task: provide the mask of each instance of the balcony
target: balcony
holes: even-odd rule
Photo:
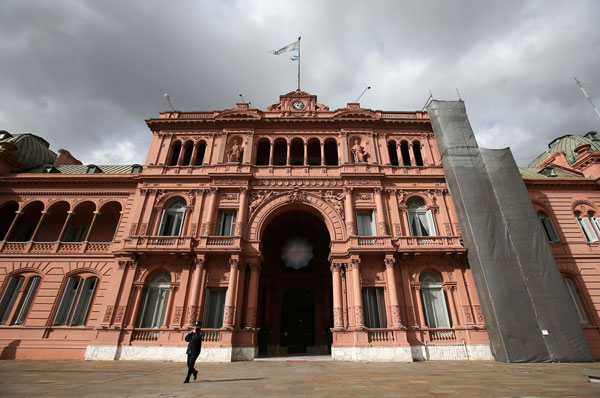
[[[189,236],[131,236],[125,240],[124,250],[130,252],[142,253],[163,252],[187,253],[191,252],[196,243],[195,239]]]
[[[89,254],[108,254],[112,253],[112,242],[35,242],[31,241],[25,242],[0,241],[0,253],[7,254]]]
[[[362,251],[378,251],[382,249],[392,249],[392,239],[388,236],[362,236],[360,237],[350,237],[349,239],[350,249]]]
[[[241,247],[241,236],[200,236],[198,239],[198,249],[201,249],[203,251],[239,251]]]
[[[461,237],[457,236],[403,236],[395,239],[399,252],[408,253],[445,253],[449,254],[467,251],[462,242]]]

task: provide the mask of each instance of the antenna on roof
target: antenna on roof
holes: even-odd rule
[[[174,109],[172,102],[171,104],[170,98],[167,92],[166,94],[165,92],[164,97],[166,99],[170,106],[173,112],[175,112],[175,107]]]
[[[581,82],[575,77],[574,78],[576,82],[576,85],[580,88],[584,95],[590,103],[593,108],[598,116],[600,117],[600,113],[585,90]]]
[[[429,94],[430,94],[426,101],[425,105],[423,106],[421,110],[422,112],[425,111],[425,110],[427,106],[433,99],[433,95],[431,91],[431,89],[429,89]]]
[[[240,92],[239,97],[241,97],[242,103],[245,103],[244,98],[242,92],[241,94]]]
[[[463,101],[462,100],[462,99],[459,91],[457,87],[456,90],[459,100]]]
[[[360,95],[354,102],[357,103],[367,90],[371,89],[371,86],[367,86]]]

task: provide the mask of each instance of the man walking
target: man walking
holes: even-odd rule
[[[198,372],[194,366],[197,359],[201,351],[202,340],[203,338],[203,333],[201,330],[201,322],[198,320],[195,324],[195,331],[191,332],[185,336],[185,341],[188,342],[188,347],[186,351],[187,357],[187,361],[188,371],[186,379],[185,378],[184,383],[189,383],[190,376],[193,375],[195,381],[197,378]]]

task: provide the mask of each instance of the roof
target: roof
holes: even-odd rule
[[[133,166],[142,166],[135,164],[133,165],[69,165],[53,166],[57,173],[66,174],[88,174],[88,166],[95,166],[101,170],[101,174],[134,174],[132,172]],[[49,164],[26,171],[26,173],[45,173],[45,168],[52,165]]]
[[[58,155],[49,149],[49,143],[42,138],[33,134],[28,133],[20,134],[11,134],[4,132],[3,137],[0,142],[6,142],[14,144],[17,148],[13,153],[17,160],[27,168],[31,168],[46,164],[52,164]]]
[[[573,150],[578,146],[586,144],[590,144],[590,150],[595,151],[600,151],[600,136],[595,131],[591,131],[584,135],[567,135],[557,138],[548,144],[548,150],[541,154],[528,165],[532,167],[538,166],[552,154],[556,152],[563,151],[569,164],[573,164],[575,161],[578,154]]]
[[[558,167],[519,167],[519,172],[523,178],[581,178],[582,176],[576,173],[572,173]],[[549,170],[551,168],[550,172],[545,172]]]

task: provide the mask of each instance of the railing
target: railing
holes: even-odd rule
[[[435,341],[440,341],[444,342],[449,341],[455,341],[456,339],[455,331],[452,329],[436,329],[434,330],[430,330],[429,333],[430,341],[434,342]]]
[[[179,118],[182,119],[205,119],[214,117],[212,113],[179,113]]]
[[[134,330],[132,334],[131,342],[132,341],[154,341],[158,340],[159,334],[160,332],[156,330]]]
[[[437,247],[444,248],[449,247],[462,248],[461,238],[457,236],[424,236],[418,237],[398,237],[397,240],[398,246],[401,248],[420,247],[431,248]]]
[[[188,251],[192,249],[194,239],[191,237],[169,236],[133,236],[126,240],[125,245],[125,250],[178,250],[176,249]]]
[[[418,116],[414,113],[389,113],[385,112],[387,113],[382,113],[381,116],[384,119],[414,119]]]
[[[202,332],[204,332],[203,341],[206,342],[220,342],[222,337],[221,332],[220,330],[206,330],[206,329]]]
[[[231,246],[233,243],[233,237],[208,237],[207,240],[207,246]]]
[[[369,343],[393,342],[395,340],[393,331],[386,329],[370,329],[368,332],[368,339]]]
[[[361,246],[370,246],[383,245],[385,241],[381,238],[358,238],[358,245]]]
[[[25,254],[29,253],[34,254],[42,253],[47,254],[51,253],[66,254],[91,254],[110,253],[112,242],[34,242],[30,241],[26,242],[12,242],[0,241],[0,253],[14,253]]]

